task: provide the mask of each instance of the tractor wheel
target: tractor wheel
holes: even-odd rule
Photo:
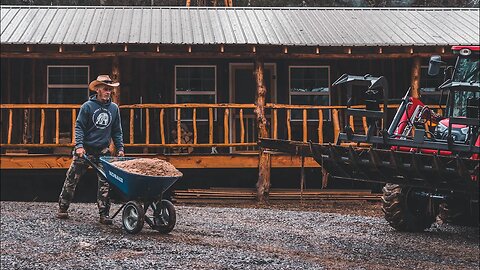
[[[403,188],[399,185],[395,184],[387,184],[383,187],[382,208],[385,218],[392,227],[399,231],[416,232],[420,232],[430,227],[435,220],[435,216],[428,212],[428,200],[415,197],[411,189],[407,188]]]
[[[449,223],[459,225],[475,225],[473,216],[469,215],[470,211],[468,202],[460,200],[456,200],[454,201],[444,202],[439,205],[438,217],[442,223]]]

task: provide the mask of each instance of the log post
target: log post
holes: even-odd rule
[[[120,81],[120,75],[119,58],[118,56],[114,56],[112,60],[112,80],[116,81]],[[112,101],[118,105],[120,105],[120,86],[115,88],[114,93],[112,97]]]
[[[255,102],[256,106],[255,111],[257,123],[258,138],[268,138],[267,121],[265,116],[265,112],[266,94],[267,91],[264,80],[264,63],[262,59],[255,59],[255,63],[254,72],[256,84],[256,100]],[[257,183],[257,198],[258,202],[263,203],[267,201],[269,192],[270,184],[270,154],[266,153],[263,148],[259,148],[259,175]]]
[[[120,57],[116,56],[112,58],[112,80],[116,81],[120,81],[120,73],[119,62],[119,58]],[[118,105],[120,105],[120,86],[114,89],[114,92],[112,96],[112,101]],[[116,150],[113,141],[111,141],[109,148],[110,152],[113,154]]]
[[[420,87],[421,67],[421,61],[420,57],[415,57],[413,60],[411,76],[411,96],[414,98],[419,98],[420,96],[420,90],[419,92]]]

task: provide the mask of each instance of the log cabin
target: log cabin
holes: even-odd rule
[[[444,77],[426,77],[429,56],[438,54],[450,65],[454,59],[450,49],[452,45],[479,45],[479,9],[449,8],[339,8],[157,7],[5,6],[1,5],[1,155],[1,169],[68,169],[74,138],[74,126],[79,107],[89,96],[88,84],[100,74],[108,74],[121,82],[112,99],[120,105],[127,155],[157,157],[165,158],[179,168],[260,168],[259,183],[270,176],[266,168],[297,168],[301,166],[319,167],[311,158],[303,160],[285,155],[260,154],[257,145],[258,136],[332,144],[343,125],[342,112],[345,108],[341,93],[331,87],[332,82],[345,73],[360,75],[369,74],[386,76],[394,97],[401,97],[410,86],[412,96],[421,97],[426,104],[438,104],[441,94],[436,88]],[[359,130],[363,128],[365,119],[350,119]]]

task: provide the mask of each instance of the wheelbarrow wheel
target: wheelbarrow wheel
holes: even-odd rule
[[[135,234],[141,231],[144,225],[144,221],[145,215],[144,209],[140,203],[136,201],[129,201],[124,207],[122,213],[122,220],[123,228],[126,232],[131,234]]]
[[[172,231],[176,223],[176,213],[174,205],[169,201],[167,200],[162,200],[161,202],[157,202],[156,205],[156,209],[154,219],[155,229],[161,233],[163,234],[167,234]]]

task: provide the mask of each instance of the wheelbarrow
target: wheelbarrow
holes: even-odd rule
[[[115,213],[111,218],[115,218],[122,210],[122,221],[123,229],[128,233],[135,234],[141,231],[145,222],[153,229],[163,234],[166,234],[172,231],[176,222],[176,213],[174,205],[168,200],[163,199],[164,192],[170,188],[181,176],[169,177],[171,176],[152,176],[133,174],[114,166],[111,162],[120,161],[133,160],[135,157],[112,157],[106,156],[100,157],[100,161],[103,166],[103,169],[93,163],[87,155],[83,155],[88,164],[94,168],[98,173],[102,177],[110,184],[110,188],[119,194],[121,198],[126,201]]]

